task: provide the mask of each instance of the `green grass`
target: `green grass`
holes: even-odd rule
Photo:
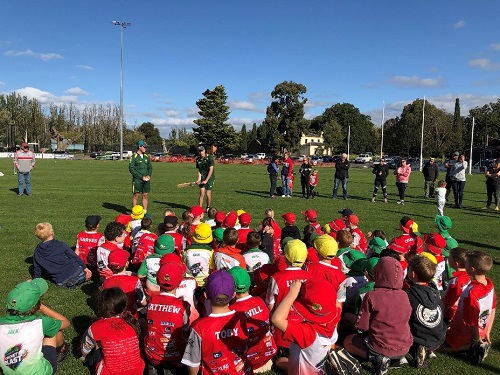
[[[3,203],[0,234],[2,259],[0,263],[0,296],[2,300],[14,285],[30,276],[31,257],[38,240],[32,233],[37,222],[48,221],[54,226],[56,238],[74,246],[77,232],[84,229],[84,220],[87,215],[100,214],[103,227],[119,213],[129,211],[131,203],[131,182],[127,162],[83,160],[38,160],[32,176],[33,198],[17,197],[17,177],[12,174],[12,160],[0,159],[0,170],[6,174],[0,178],[0,198]],[[409,215],[417,222],[421,233],[434,231],[435,202],[423,199],[423,180],[420,173],[412,172],[405,206],[395,205],[396,191],[393,176],[389,177],[390,204],[370,202],[373,185],[371,170],[366,168],[350,168],[349,201],[329,199],[333,183],[333,167],[319,167],[319,197],[313,201],[299,198],[266,200],[269,183],[265,166],[241,165],[217,165],[213,206],[223,211],[244,209],[252,215],[254,225],[261,219],[266,208],[274,208],[277,217],[287,211],[296,212],[299,227],[305,225],[300,212],[308,208],[316,208],[321,224],[338,217],[339,210],[349,206],[360,218],[360,226],[363,231],[384,229],[390,239],[398,233],[398,222],[402,215]],[[451,233],[464,248],[485,250],[499,263],[499,212],[481,210],[486,200],[484,177],[480,175],[467,176],[463,210],[455,210],[447,207],[444,212],[454,220]],[[177,214],[197,203],[198,188],[177,189],[175,184],[195,180],[197,175],[194,164],[168,163],[155,163],[153,173],[149,212],[157,224],[166,207],[174,208]],[[89,325],[93,312],[94,295],[97,286],[91,282],[73,290],[62,290],[52,284],[44,299],[45,303],[68,317],[73,326],[65,332],[65,337],[75,345],[79,345],[79,337]],[[500,323],[498,318],[492,334],[494,342],[491,354],[482,366],[472,366],[460,356],[438,355],[427,369],[418,370],[419,374],[467,373],[482,374],[500,373]],[[87,370],[75,359],[71,357],[60,366],[58,374],[88,374]],[[496,285],[500,285],[500,267],[496,265],[490,275]],[[418,373],[413,367],[400,370],[391,370],[391,373]],[[301,191],[296,186],[295,193]]]

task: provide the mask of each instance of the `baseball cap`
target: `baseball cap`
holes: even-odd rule
[[[356,215],[352,214],[347,217],[347,218],[350,224],[355,225],[357,225],[359,223],[359,219]]]
[[[143,218],[145,214],[144,209],[141,205],[137,205],[133,206],[131,215],[132,219],[136,220],[141,219]]]
[[[399,253],[405,254],[408,250],[408,249],[402,238],[398,237],[397,237],[393,239],[393,241],[386,247]]]
[[[235,291],[239,293],[243,293],[248,291],[250,287],[251,284],[250,277],[247,271],[241,267],[237,266],[236,266],[229,269],[229,273],[233,278],[234,279]]]
[[[293,225],[296,221],[296,217],[294,213],[290,212],[288,212],[282,215],[283,220],[284,218],[285,223],[289,225]]]
[[[435,158],[431,157],[430,160],[431,161],[435,161]]]
[[[343,216],[347,217],[353,214],[353,211],[351,209],[347,208],[344,209],[338,212]]]
[[[217,299],[217,296],[222,295],[226,297],[228,302],[233,297],[235,290],[235,285],[233,277],[225,270],[219,270],[214,272],[208,276],[206,284],[206,294],[209,300],[216,303]]]
[[[147,145],[147,143],[145,141],[141,140],[139,142],[138,140],[137,146],[140,147],[146,147]]]
[[[386,243],[382,238],[378,237],[373,237],[369,242],[368,248],[369,247],[372,251],[374,253],[380,255],[380,254],[384,248],[385,249],[387,247]]]
[[[364,271],[368,273],[373,279],[374,277],[374,270],[380,258],[376,257],[372,257],[363,261],[364,263]]]
[[[319,255],[323,258],[333,258],[337,254],[338,250],[338,244],[334,238],[327,234],[325,234],[318,237],[314,240],[314,246]]]
[[[224,220],[226,216],[224,212],[222,211],[218,211],[215,215],[214,220],[216,223],[220,223],[224,222]]]
[[[300,212],[305,216],[306,221],[307,220],[312,221],[316,221],[317,219],[317,215],[316,211],[312,209],[309,209],[305,211]]]
[[[205,151],[205,147],[200,145],[198,148],[198,151]]]
[[[245,212],[246,213],[242,213],[239,217],[239,221],[241,225],[249,225],[251,221],[251,215]]]
[[[459,152],[454,152],[453,156],[454,155],[455,156],[459,156]]]
[[[278,267],[274,264],[265,264],[260,267],[254,271],[254,281],[256,286],[252,291],[252,295],[257,296],[261,295],[266,292],[269,284],[269,279],[274,273],[278,272]]]
[[[178,222],[178,218],[177,217],[172,215],[173,216],[165,216],[164,219],[164,223],[165,227],[169,228],[173,228],[177,226]]]
[[[171,290],[177,288],[183,280],[183,276],[185,272],[185,267],[179,263],[171,262],[162,264],[156,274],[156,279],[159,286],[163,289],[167,290]]]
[[[212,242],[213,240],[212,231],[210,225],[205,223],[201,223],[197,225],[193,234],[193,238],[194,242],[204,244],[208,244]]]
[[[160,267],[165,264],[170,263],[178,263],[184,266],[184,274],[186,271],[186,267],[179,255],[178,255],[175,253],[168,253],[164,255],[160,258],[159,267],[160,265]]]
[[[294,309],[307,321],[319,324],[325,324],[333,321],[337,316],[336,298],[331,297],[336,295],[336,290],[329,282],[321,278],[312,278],[303,283],[298,297],[293,304]]]
[[[93,216],[87,216],[85,220],[85,226],[88,227],[92,228],[96,228],[99,223],[101,220],[102,219],[101,216],[95,215],[91,215]]]
[[[17,284],[9,293],[6,300],[6,308],[9,309],[15,310],[21,313],[24,313],[32,309],[38,302],[40,298],[48,289],[48,284],[43,278],[36,278],[35,279]]]
[[[28,143],[24,142],[21,144],[21,146],[22,148],[29,147]]]
[[[130,222],[132,220],[132,216],[128,214],[120,214],[116,216],[115,221],[116,222],[123,224],[125,226],[127,226]]]
[[[329,222],[328,226],[329,224],[330,229],[336,232],[345,228],[345,223],[342,219],[338,218],[334,220],[330,222]]]
[[[154,252],[157,254],[162,255],[169,253],[173,253],[175,249],[175,244],[174,240],[172,236],[168,234],[161,234],[155,242],[154,248]]]
[[[286,243],[284,250],[284,254],[287,260],[295,267],[301,267],[306,260],[308,252],[305,243],[298,239],[292,239]]]
[[[237,219],[238,217],[236,212],[232,211],[228,213],[223,222],[223,223],[226,228],[232,228],[236,225]]]
[[[434,233],[430,234],[426,234],[424,237],[424,241],[426,246],[429,251],[435,255],[439,255],[442,253],[442,249],[447,246],[446,245],[446,240],[438,233]]]
[[[400,221],[401,229],[403,232],[408,233],[409,233],[412,228],[413,222],[410,217],[406,216],[403,216]]]
[[[222,242],[223,240],[223,236],[225,229],[226,228],[219,227],[212,231],[212,235],[216,242]]]
[[[205,211],[204,210],[201,206],[192,206],[190,210],[190,214],[194,217],[200,216],[200,215],[204,214]]]
[[[110,252],[108,258],[108,268],[112,270],[116,270],[125,267],[130,255],[126,250],[121,249],[117,249],[115,250]]]

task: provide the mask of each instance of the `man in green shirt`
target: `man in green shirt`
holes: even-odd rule
[[[129,164],[129,170],[132,176],[132,190],[133,194],[132,203],[132,207],[136,206],[140,194],[142,194],[142,206],[146,212],[147,211],[148,201],[148,195],[150,191],[150,180],[152,172],[152,162],[149,154],[146,154],[146,149],[147,145],[145,141],[141,140],[137,143],[137,151],[131,158]]]
[[[214,167],[215,166],[214,155],[217,149],[217,145],[211,145],[211,152],[207,155],[207,151],[204,146],[198,146],[199,155],[196,159],[196,167],[198,170],[198,174],[197,183],[200,188],[199,205],[203,206],[204,198],[206,194],[207,200],[207,212],[210,207],[211,203],[211,194],[215,180]]]

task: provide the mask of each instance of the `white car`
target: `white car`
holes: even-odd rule
[[[53,152],[54,156],[54,159],[63,159],[70,160],[74,159],[74,155],[67,152],[68,151],[57,150]]]
[[[372,156],[369,154],[359,154],[355,159],[355,163],[360,163],[365,164],[363,163],[368,163],[372,162]]]
[[[266,155],[265,153],[257,153],[256,156],[257,159],[261,160],[265,159]]]

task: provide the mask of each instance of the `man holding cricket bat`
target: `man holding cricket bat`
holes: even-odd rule
[[[214,168],[215,164],[214,157],[217,147],[216,145],[211,145],[211,151],[208,155],[205,146],[198,146],[199,155],[196,159],[196,167],[198,170],[198,177],[196,183],[200,188],[199,205],[203,206],[204,198],[206,194],[207,200],[207,211],[210,207],[211,203],[211,194],[215,179]]]
[[[137,143],[137,151],[131,158],[129,164],[129,170],[132,176],[132,191],[133,189],[132,207],[136,206],[140,194],[142,194],[142,206],[145,211],[147,211],[148,201],[148,195],[150,191],[150,180],[152,172],[152,164],[150,155],[146,154],[146,149],[147,145],[145,141],[141,140]]]

